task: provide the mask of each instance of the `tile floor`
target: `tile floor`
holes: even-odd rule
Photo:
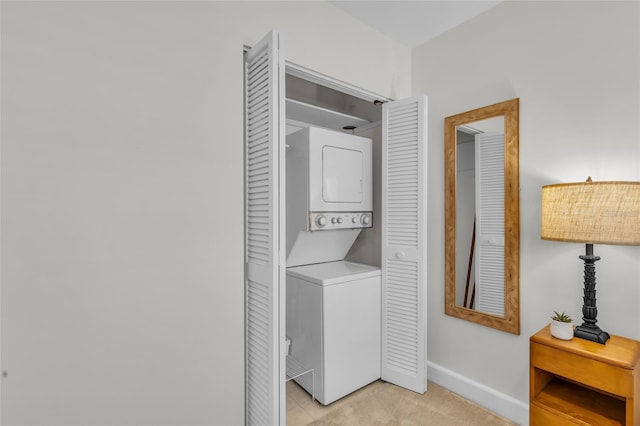
[[[489,425],[494,426],[516,424],[429,381],[426,394],[421,395],[382,381],[377,381],[325,407],[317,402],[312,402],[310,395],[293,381],[288,381],[287,386],[287,426],[322,425],[372,426],[376,425],[431,426],[448,426]]]

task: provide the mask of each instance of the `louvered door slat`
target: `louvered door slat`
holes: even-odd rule
[[[504,132],[483,133],[476,135],[476,166],[477,174],[476,185],[477,249],[476,273],[477,281],[477,305],[479,310],[499,316],[504,316],[504,187]]]
[[[426,246],[426,198],[425,194],[426,182],[426,96],[385,104],[383,114],[383,146],[382,243],[383,248],[382,271],[383,276],[382,347],[382,379],[398,385],[422,393],[426,390]]]
[[[284,423],[284,363],[280,348],[280,341],[283,330],[280,308],[282,301],[281,288],[284,282],[284,259],[280,242],[283,238],[283,228],[280,214],[283,173],[281,169],[282,153],[280,148],[284,125],[280,113],[283,108],[283,79],[284,65],[279,48],[279,34],[273,31],[245,55],[245,186],[245,271],[245,337],[246,415],[245,420],[248,425],[276,425]]]

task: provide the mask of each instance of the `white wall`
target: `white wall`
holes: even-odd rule
[[[410,52],[323,2],[42,2],[2,3],[2,213],[1,362],[7,377],[2,380],[2,425],[242,424],[244,420],[243,344],[243,109],[242,50],[274,27],[285,32],[287,59],[388,97],[402,97],[410,93]]]
[[[428,362],[522,402],[528,401],[528,338],[548,323],[553,310],[566,311],[577,320],[581,319],[583,264],[578,256],[584,253],[584,245],[543,241],[539,238],[540,188],[544,184],[585,180],[590,175],[596,180],[640,180],[640,64],[640,3],[636,2],[505,2],[474,19],[413,50],[413,93],[429,93],[429,227]],[[444,258],[443,117],[515,97],[520,97],[521,271],[521,336],[515,336],[444,315]],[[610,333],[640,339],[640,247],[596,245],[595,252],[603,258],[597,265],[599,324]]]

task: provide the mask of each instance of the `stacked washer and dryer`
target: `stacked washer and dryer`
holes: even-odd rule
[[[297,377],[295,381],[326,405],[380,378],[380,329],[381,277],[379,268],[343,260],[363,228],[371,227],[373,206],[372,143],[371,139],[310,126],[287,136],[286,167],[287,238],[286,319],[286,335],[291,340],[290,355],[307,367],[314,369],[315,381],[308,375]]]

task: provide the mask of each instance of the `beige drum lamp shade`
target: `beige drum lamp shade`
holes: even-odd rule
[[[541,238],[547,240],[599,244],[630,245],[640,245],[640,182],[611,181],[593,182],[589,178],[587,182],[546,185],[542,187]]]
[[[590,177],[586,182],[548,185],[542,187],[541,222],[541,238],[547,240],[585,243],[586,254],[580,257],[584,262],[584,276],[583,305],[582,310],[584,323],[574,329],[574,336],[602,344],[606,343],[611,336],[597,325],[595,262],[601,259],[593,253],[593,244],[640,245],[640,182],[608,181],[592,182]]]

